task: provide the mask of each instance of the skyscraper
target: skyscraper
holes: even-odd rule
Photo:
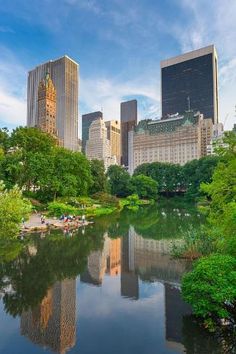
[[[109,121],[106,121],[105,123],[107,130],[107,138],[109,139],[111,146],[111,155],[116,156],[117,163],[120,164],[121,152],[120,150],[121,148],[120,126],[120,122],[117,120],[113,120]]]
[[[137,122],[137,100],[130,100],[132,101],[122,102],[121,105],[120,115],[121,121],[121,164],[127,167],[128,165],[128,133],[136,126]]]
[[[161,61],[161,83],[162,105],[162,117],[167,119],[169,114],[170,115],[177,113],[182,114],[186,111],[191,109],[195,111],[199,111],[203,114],[205,118],[211,118],[214,124],[218,124],[218,63],[216,50],[213,44],[206,47],[186,53],[182,55]]]
[[[38,115],[37,126],[43,131],[51,135],[56,137],[57,132],[56,129],[56,90],[50,77],[50,73],[47,73],[44,79],[39,83],[38,94]]]
[[[94,112],[82,115],[82,150],[85,154],[86,142],[89,138],[89,129],[92,122],[98,119],[103,119],[103,113],[99,111],[95,112]]]
[[[64,56],[56,60],[51,60],[36,67],[28,73],[27,98],[27,126],[33,127],[38,125],[38,89],[40,81],[45,77],[46,73],[49,73],[56,89],[57,96],[56,99],[56,126],[59,138],[64,143],[64,147],[73,150],[78,150],[78,64],[67,56]]]
[[[100,118],[92,122],[89,129],[89,138],[86,142],[86,157],[90,160],[96,159],[101,160],[104,162],[105,169],[107,169],[110,165],[115,164],[116,164],[116,157],[111,155],[111,147],[110,142],[107,138],[107,129],[103,120],[103,119]]]

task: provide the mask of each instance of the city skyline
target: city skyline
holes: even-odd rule
[[[119,119],[119,102],[135,98],[139,101],[139,119],[160,117],[160,61],[211,44],[215,44],[218,52],[219,62],[219,93],[220,123],[226,120],[225,129],[231,129],[235,121],[234,107],[236,102],[234,95],[236,58],[235,60],[236,45],[234,42],[236,5],[233,0],[224,5],[218,0],[213,5],[209,2],[202,5],[202,0],[189,3],[184,0],[178,1],[151,2],[148,7],[144,1],[140,0],[133,5],[132,0],[129,7],[124,1],[116,2],[109,2],[65,0],[55,8],[54,2],[44,4],[38,12],[38,1],[22,1],[20,8],[15,0],[6,4],[1,11],[2,22],[0,28],[1,67],[0,72],[0,124],[10,128],[26,124],[26,72],[38,64],[67,54],[80,63],[81,71],[80,100],[80,117],[84,113],[103,109],[105,119]],[[102,20],[99,31],[95,31],[94,18]],[[125,9],[127,16],[122,17]],[[53,8],[54,16],[50,16]],[[127,39],[127,30],[130,34]],[[81,136],[81,127],[78,134]],[[67,25],[70,18],[70,26]],[[227,40],[224,39],[227,32]]]

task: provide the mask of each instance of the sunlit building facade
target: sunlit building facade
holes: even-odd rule
[[[38,90],[40,82],[44,79],[47,73],[49,73],[56,90],[56,128],[60,140],[63,141],[64,147],[74,151],[78,151],[78,77],[79,67],[77,63],[67,56],[64,56],[56,60],[52,60],[38,66],[28,73],[27,96],[27,126],[34,127],[39,125],[39,111]]]
[[[91,123],[89,130],[89,138],[86,142],[86,146],[85,153],[86,151],[86,156],[89,160],[98,159],[96,160],[101,160],[105,163],[104,164],[106,170],[110,165],[112,165],[116,164],[116,160],[115,156],[112,156],[111,151],[111,146],[110,142],[107,138],[107,129],[103,120],[103,119],[99,118]]]
[[[120,164],[121,158],[121,143],[120,126],[120,122],[117,120],[113,120],[109,121],[106,121],[105,123],[107,130],[107,137],[110,142],[111,148],[111,152],[112,156],[116,156],[116,160],[118,164]]]
[[[129,133],[129,171],[132,175],[136,167],[144,163],[159,162],[173,163],[183,165],[187,162],[207,155],[207,146],[211,140],[213,124],[211,119],[204,119],[203,115],[198,112],[189,111],[182,115],[175,115],[165,120],[146,120],[140,121],[136,129]]]

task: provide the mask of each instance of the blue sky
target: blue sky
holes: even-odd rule
[[[160,116],[160,60],[214,43],[217,48],[219,60],[220,119],[223,123],[227,115],[226,128],[231,128],[236,121],[235,114],[236,92],[236,0],[234,0],[157,0],[15,0],[0,0],[0,127],[7,126],[11,128],[26,122],[26,89],[27,71],[39,64],[66,54],[75,60],[80,64],[79,110],[81,114],[102,108],[106,120],[119,118],[120,101],[137,97],[139,105],[139,119]]]

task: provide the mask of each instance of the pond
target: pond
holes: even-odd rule
[[[188,205],[176,205],[170,202],[164,205],[145,207],[136,212],[124,211],[119,215],[111,215],[97,219],[94,224],[71,233],[53,232],[46,234],[28,236],[19,246],[19,242],[7,245],[1,264],[0,273],[0,353],[9,354],[41,353],[118,354],[138,354],[149,353],[169,354],[180,353],[199,354],[224,353],[223,349],[212,335],[201,329],[191,315],[191,308],[182,301],[179,290],[181,277],[191,266],[184,261],[172,259],[170,255],[172,241],[181,239],[183,233],[190,228],[198,228],[204,221],[195,208]]]

